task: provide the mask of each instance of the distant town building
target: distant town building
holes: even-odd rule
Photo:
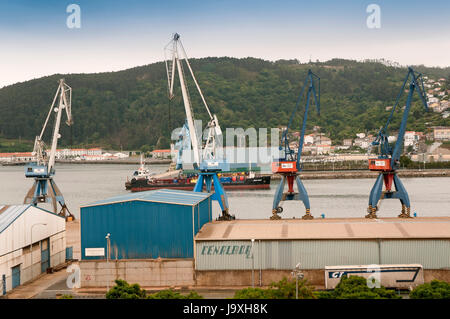
[[[366,136],[366,134],[364,133],[360,133],[356,134],[357,137],[361,139],[365,138]]]
[[[10,153],[0,153],[0,162],[23,162],[30,161],[34,158],[33,157],[31,152],[14,152]]]
[[[343,142],[343,146],[350,146],[350,148],[353,144],[353,139],[344,139]]]
[[[170,158],[171,154],[171,150],[169,149],[158,149],[160,150],[155,150],[151,152],[153,158],[158,159],[166,159]]]
[[[433,134],[434,140],[449,141],[450,139],[450,127],[446,127],[441,126],[437,127],[433,127]]]
[[[417,151],[420,140],[424,139],[424,134],[421,132],[410,131],[406,131],[404,137],[404,147],[406,148],[410,146],[412,146],[414,151]]]
[[[304,144],[314,144],[314,134],[308,134],[310,135],[305,135],[304,138]]]
[[[320,134],[316,134],[314,137],[314,143],[318,145],[327,145],[331,146],[332,142],[330,138],[326,137],[325,134],[321,133]]]

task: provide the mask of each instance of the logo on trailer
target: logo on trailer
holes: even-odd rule
[[[340,272],[330,272],[329,274],[329,278],[340,278],[344,275],[348,273],[346,272],[342,272],[342,271]]]

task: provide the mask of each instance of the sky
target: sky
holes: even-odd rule
[[[228,56],[240,58],[250,56],[273,61],[279,59],[297,59],[303,62],[341,58],[358,60],[383,58],[403,65],[422,64],[429,66],[450,66],[450,0],[409,1],[403,0],[371,0],[367,1],[331,0],[304,1],[300,0],[167,0],[163,1],[113,0],[0,0],[0,87],[56,73],[91,73],[121,70],[164,60],[164,48],[175,31],[179,34],[189,57]],[[67,19],[73,12],[66,12],[69,4],[77,4],[80,9],[80,28],[68,28]],[[375,13],[366,11],[369,4],[377,4],[380,9],[379,28],[368,28],[367,19]]]

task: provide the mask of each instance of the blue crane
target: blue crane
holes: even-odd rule
[[[282,212],[283,208],[279,205],[281,201],[290,200],[301,200],[306,208],[306,214],[301,218],[306,219],[312,219],[313,217],[310,212],[310,207],[309,198],[305,188],[299,176],[302,167],[301,162],[301,155],[303,147],[306,128],[307,118],[311,97],[313,96],[316,108],[320,116],[320,78],[309,69],[304,84],[294,109],[292,113],[287,127],[282,134],[280,150],[284,153],[283,157],[272,163],[272,172],[277,173],[281,175],[281,181],[277,188],[274,196],[271,219],[278,219],[282,218],[278,214]],[[296,112],[299,106],[306,88],[307,88],[306,104],[303,119],[301,134],[297,153],[289,147],[288,131],[292,124]],[[293,188],[295,179],[299,193],[295,193]],[[286,180],[288,183],[288,192],[283,193]],[[316,81],[318,86],[318,90],[316,90]]]
[[[400,166],[400,157],[402,153],[403,143],[408,117],[410,111],[412,99],[416,90],[426,110],[428,110],[428,108],[423,81],[422,74],[414,71],[410,66],[407,74],[385,126],[381,128],[375,139],[372,143],[373,146],[378,146],[379,150],[379,156],[374,159],[369,159],[369,169],[372,171],[378,171],[380,172],[370,193],[369,200],[368,214],[365,218],[377,218],[376,213],[379,207],[379,202],[383,199],[390,199],[395,198],[399,199],[402,205],[402,209],[399,218],[410,218],[410,202],[408,194],[396,171]],[[393,148],[389,145],[388,138],[388,127],[405,89],[409,79],[409,89],[405,107],[396,142]],[[395,191],[391,190],[394,183]],[[384,181],[385,191],[382,191]]]
[[[71,110],[72,89],[65,83],[64,79],[60,79],[57,91],[55,95],[40,135],[36,136],[33,153],[32,153],[36,160],[25,166],[25,176],[28,178],[34,178],[34,184],[25,196],[24,203],[31,204],[35,206],[39,203],[52,203],[55,215],[57,212],[57,202],[62,206],[61,210],[58,214],[65,217],[73,217],[66,205],[63,196],[52,177],[55,175],[55,163],[58,140],[61,136],[59,132],[63,111],[65,111],[67,118],[66,124],[69,125],[73,124]],[[52,113],[56,116],[53,132],[52,142],[49,152],[43,140],[43,136]],[[57,99],[60,101],[56,104]]]

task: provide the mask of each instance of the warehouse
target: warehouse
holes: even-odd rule
[[[100,256],[92,256],[90,252],[92,248],[107,248],[106,234],[110,234],[109,238],[111,250],[109,257],[113,259],[172,258],[193,258],[193,237],[203,225],[211,220],[211,205],[210,194],[165,189],[128,194],[106,199],[81,207],[80,221],[81,227],[81,237],[82,259],[105,259],[106,255]]]
[[[196,248],[195,268],[196,272],[196,284],[202,286],[219,286],[227,282],[232,282],[236,285],[250,285],[255,284],[266,285],[285,276],[289,277],[291,272],[298,263],[308,279],[314,284],[319,286],[324,284],[324,266],[346,265],[397,264],[422,264],[426,282],[432,278],[449,279],[450,261],[450,217],[418,218],[407,220],[392,218],[372,220],[355,218],[351,219],[283,220],[276,221],[266,220],[238,220],[227,222],[215,222],[206,224],[195,238]]]
[[[12,289],[35,278],[45,271],[49,268],[55,267],[65,262],[66,245],[65,222],[64,218],[42,209],[31,205],[0,205],[0,295],[3,295]]]
[[[194,236],[204,224],[212,220],[212,213],[211,194],[176,190],[161,189],[150,191],[127,194],[99,201],[81,207],[80,219],[81,235],[81,259],[80,266],[83,273],[81,285],[85,287],[92,286],[102,286],[113,284],[114,280],[119,278],[149,286],[171,285],[176,283],[187,284],[192,284],[194,277],[193,259],[195,254],[194,249]]]

